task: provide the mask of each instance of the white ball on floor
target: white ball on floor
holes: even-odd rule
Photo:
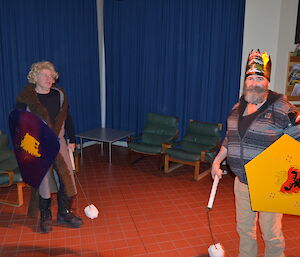
[[[212,245],[208,248],[208,252],[210,257],[223,257],[225,256],[225,252],[221,244],[219,243]]]
[[[88,205],[87,207],[85,207],[84,211],[87,217],[91,219],[97,218],[99,213],[98,209],[92,204]]]

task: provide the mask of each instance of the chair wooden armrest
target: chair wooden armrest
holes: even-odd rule
[[[162,146],[162,153],[165,153],[166,149],[168,149],[172,147],[172,144],[170,143],[163,143]]]
[[[0,174],[7,174],[9,179],[8,183],[6,184],[1,184],[0,187],[7,187],[12,185],[14,181],[14,172],[12,171],[6,170],[2,170],[1,172],[0,170]]]

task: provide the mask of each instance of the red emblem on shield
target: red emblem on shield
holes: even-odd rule
[[[286,181],[282,184],[280,191],[284,193],[296,193],[300,191],[300,170],[293,167],[291,167],[288,171],[288,177]]]

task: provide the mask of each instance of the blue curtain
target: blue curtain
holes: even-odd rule
[[[242,55],[243,28],[245,0],[149,0],[104,0],[104,34],[106,54],[107,127],[130,130],[138,133],[142,131],[144,125],[146,113],[153,112],[177,116],[180,121],[181,136],[185,131],[188,120],[191,119],[208,122],[221,122],[225,125],[226,118],[234,103],[238,100],[240,83],[240,70]]]
[[[8,134],[8,115],[14,106],[16,97],[27,82],[26,77],[32,63],[39,61],[46,60],[53,62],[60,76],[57,84],[66,90],[70,104],[70,108],[75,125],[76,132],[100,126],[100,104],[98,46],[97,15],[96,0],[11,0],[7,1],[0,1],[0,85],[1,89],[0,104],[0,129]]]

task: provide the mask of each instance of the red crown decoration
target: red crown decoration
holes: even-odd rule
[[[249,55],[246,67],[245,78],[246,78],[251,75],[258,75],[262,76],[266,78],[270,81],[271,69],[271,61],[270,57],[267,52],[260,53],[259,49],[256,51],[252,50]]]

